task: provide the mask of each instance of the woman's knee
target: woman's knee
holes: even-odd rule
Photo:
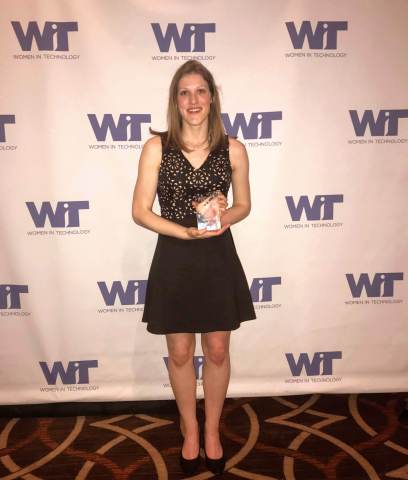
[[[207,342],[203,348],[204,355],[206,360],[219,366],[223,365],[225,361],[229,358],[229,352],[228,343],[220,341],[214,341],[210,342]]]
[[[168,347],[169,359],[175,366],[180,367],[185,365],[193,360],[194,350],[195,344],[191,340],[184,340],[168,342]]]

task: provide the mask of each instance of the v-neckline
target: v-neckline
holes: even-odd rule
[[[212,152],[210,151],[205,159],[201,165],[197,168],[194,167],[185,155],[181,149],[180,150],[182,156],[194,172],[195,172],[201,169],[208,161],[210,157]]]

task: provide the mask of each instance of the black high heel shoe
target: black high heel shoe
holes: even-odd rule
[[[221,474],[224,472],[226,461],[224,453],[223,454],[221,458],[215,459],[209,458],[206,453],[205,451],[205,461],[207,469],[211,471],[212,473],[217,474]]]
[[[195,474],[198,469],[200,465],[200,443],[199,445],[199,451],[197,457],[192,459],[185,459],[182,454],[182,450],[180,451],[179,462],[181,468],[184,474],[188,475],[186,476],[191,476]],[[182,437],[184,438],[184,430],[180,423],[180,429]],[[199,430],[199,442],[201,442],[200,437],[201,439],[201,430]]]
[[[205,459],[205,463],[208,470],[215,474],[219,474],[219,475],[223,473],[225,469],[226,460],[225,458],[224,449],[222,456],[219,458],[215,459],[208,457],[205,448],[205,444],[204,435],[205,431],[203,428],[203,446]]]
[[[182,470],[186,475],[191,476],[195,474],[199,467],[200,463],[200,453],[196,458],[192,459],[186,459],[183,457],[181,451],[180,453],[179,462]]]

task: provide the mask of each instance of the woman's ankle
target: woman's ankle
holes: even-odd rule
[[[196,419],[194,420],[184,421],[182,417],[180,417],[180,430],[183,436],[187,434],[197,434],[199,431],[199,427],[198,420]]]
[[[205,423],[204,426],[204,433],[207,437],[208,436],[214,437],[219,436],[219,424],[211,424]]]

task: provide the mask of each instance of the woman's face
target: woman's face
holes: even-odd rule
[[[180,80],[178,85],[177,102],[178,110],[184,122],[192,126],[198,126],[207,121],[210,110],[211,96],[208,85],[204,78],[199,74],[192,73],[183,76]]]

